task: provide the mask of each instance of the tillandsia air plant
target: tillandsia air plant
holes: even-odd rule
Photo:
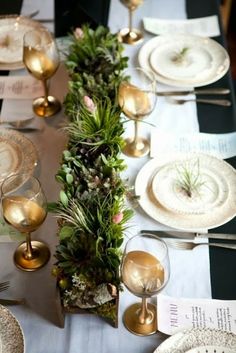
[[[200,192],[203,185],[205,185],[205,181],[203,179],[200,169],[200,164],[199,159],[195,160],[190,160],[185,162],[184,164],[178,165],[176,167],[178,177],[176,181],[176,184],[177,188],[185,193],[187,197],[191,198],[196,195],[200,196]]]
[[[53,271],[59,286],[64,307],[79,307],[91,311],[109,318],[114,318],[117,312],[116,305],[114,301],[115,294],[121,287],[119,268],[122,254],[121,249],[127,222],[132,215],[131,210],[125,207],[125,202],[127,187],[119,174],[127,167],[119,156],[123,145],[122,135],[124,131],[123,123],[120,117],[121,111],[116,100],[116,93],[119,84],[122,79],[122,70],[127,66],[127,58],[122,58],[121,53],[123,49],[116,36],[111,34],[107,29],[101,26],[94,30],[85,25],[82,29],[77,29],[73,35],[72,43],[66,64],[70,77],[69,92],[65,100],[65,108],[70,120],[65,128],[69,138],[67,148],[63,153],[60,168],[56,176],[57,181],[61,184],[60,199],[56,206],[59,228],[59,244],[55,252],[56,261]]]
[[[173,55],[172,60],[174,63],[178,64],[182,64],[186,61],[186,57],[189,51],[189,48],[187,47],[183,47],[182,49]]]

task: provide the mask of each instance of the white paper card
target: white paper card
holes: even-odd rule
[[[158,305],[157,313],[158,317],[157,319],[158,323],[158,330],[166,334],[171,335],[179,331],[184,329],[197,328],[202,329],[209,328],[222,330],[236,334],[236,300],[227,300],[205,299],[194,299],[174,298],[160,294],[157,299]]]
[[[155,128],[151,133],[151,151],[150,153],[151,157],[157,157],[157,156],[167,152],[180,152],[184,153],[199,152],[206,153],[224,159],[236,156],[236,132],[221,134],[194,133],[190,134],[182,134],[180,135],[162,132]]]
[[[210,16],[199,18],[184,20],[170,20],[153,18],[145,17],[143,20],[145,30],[152,33],[159,35],[165,35],[175,33],[188,34],[197,35],[205,37],[214,37],[220,35],[220,30],[217,15],[212,15],[214,16]]]
[[[43,95],[43,88],[42,84],[43,83],[31,76],[1,76],[0,79],[0,99],[26,99],[35,98],[39,96]]]

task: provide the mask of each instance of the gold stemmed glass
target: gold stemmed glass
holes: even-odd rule
[[[33,110],[35,114],[41,117],[49,117],[57,113],[61,109],[61,105],[59,101],[53,96],[49,96],[48,91],[48,79],[54,75],[58,68],[60,62],[59,55],[56,45],[55,41],[49,31],[45,29],[37,29],[25,33],[23,40],[23,61],[28,71],[36,78],[42,81],[44,89],[44,96],[35,99],[33,103]]]
[[[169,277],[169,262],[168,249],[166,243],[161,239],[154,235],[143,233],[135,236],[128,240],[124,252],[121,267],[121,271],[122,281],[130,292],[137,296],[142,298],[142,303],[136,303],[127,308],[123,317],[124,324],[129,331],[138,335],[143,336],[154,334],[157,330],[157,309],[155,305],[147,302],[147,299],[162,290],[168,281]]]
[[[34,271],[44,266],[48,261],[50,257],[50,252],[47,246],[43,243],[35,240],[31,241],[31,232],[35,231],[44,221],[47,215],[46,204],[46,198],[41,187],[39,180],[35,177],[23,174],[15,174],[5,179],[1,186],[1,200],[3,216],[6,222],[11,225],[26,236],[26,242],[21,243],[16,250],[14,254],[14,261],[16,266],[21,269],[27,271]]]
[[[125,141],[125,146],[123,150],[123,153],[131,157],[141,157],[147,155],[150,150],[150,144],[148,139],[139,136],[138,129],[140,121],[147,117],[153,110],[155,106],[157,97],[156,94],[156,80],[154,74],[150,71],[139,68],[129,68],[124,73],[125,78],[120,84],[118,92],[118,100],[119,104],[127,118],[133,120],[135,125],[134,138],[127,138]]]
[[[133,45],[138,43],[143,40],[143,35],[141,31],[133,27],[132,23],[133,13],[136,8],[143,3],[143,0],[120,0],[121,3],[128,8],[129,12],[129,27],[121,30],[120,31],[118,35],[120,41],[124,43]]]

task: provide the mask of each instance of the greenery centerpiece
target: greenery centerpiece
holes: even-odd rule
[[[81,309],[98,314],[117,322],[117,301],[120,284],[119,268],[121,256],[121,251],[126,223],[131,215],[131,210],[125,208],[125,199],[126,187],[120,176],[120,172],[126,167],[120,156],[120,152],[123,145],[123,124],[120,118],[121,111],[116,101],[116,94],[119,84],[122,79],[122,70],[127,66],[127,59],[121,56],[123,48],[115,36],[102,26],[93,31],[87,26],[76,30],[71,38],[71,44],[67,58],[66,65],[70,76],[69,91],[65,99],[65,107],[70,123],[65,127],[69,138],[67,149],[63,153],[61,166],[55,178],[61,183],[60,199],[56,206],[59,222],[59,244],[56,249],[56,262],[53,272],[56,276],[63,306],[66,311]]]

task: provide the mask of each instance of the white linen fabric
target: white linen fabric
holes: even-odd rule
[[[11,279],[11,287],[4,293],[4,297],[24,297],[27,305],[10,307],[22,326],[25,337],[26,349],[25,353],[67,353],[84,352],[91,353],[95,351],[100,353],[115,352],[145,353],[154,351],[163,338],[160,334],[144,338],[133,335],[124,328],[122,321],[122,315],[128,304],[138,300],[127,291],[121,292],[119,311],[119,328],[115,329],[99,318],[92,315],[66,315],[64,329],[59,328],[59,314],[56,299],[56,284],[51,274],[51,269],[55,260],[53,256],[57,242],[57,228],[56,219],[49,214],[45,222],[37,232],[33,233],[33,237],[44,241],[49,244],[52,255],[49,264],[42,269],[34,273],[25,273],[16,269],[13,263],[12,255],[16,247],[17,243],[0,243],[1,280]],[[211,294],[208,251],[205,247],[200,247],[193,251],[178,251],[170,250],[171,270],[171,277],[168,285],[165,289],[165,293],[172,296],[209,298]],[[38,150],[40,161],[36,171],[49,201],[57,200],[60,187],[55,181],[55,175],[59,167],[62,152],[66,145],[66,137],[59,129],[64,119],[63,111],[54,117],[42,120],[43,129],[39,132],[27,134]],[[165,131],[188,132],[195,132],[199,131],[195,105],[191,103],[182,107],[169,106],[163,97],[157,101],[157,107],[148,120]],[[186,19],[185,0],[147,0],[134,13],[134,26],[140,27],[142,18],[151,15],[161,18]],[[128,10],[117,0],[111,0],[109,23],[110,29],[115,32],[128,24]],[[154,221],[138,208],[127,232],[127,238],[141,229],[166,229],[168,228]],[[132,185],[140,168],[148,161],[148,157],[137,159],[128,158],[124,157],[128,167],[126,175]],[[35,0],[33,9],[31,1],[25,0],[23,8],[26,14],[38,8],[48,15],[52,6],[52,1]],[[62,79],[63,67],[52,80],[51,92],[61,98],[65,90],[62,82],[66,83],[66,78]],[[13,111],[31,108],[32,101],[17,102],[4,100],[3,110]],[[137,54],[140,46],[126,47],[125,53],[130,57],[129,66],[137,66]],[[143,124],[142,133],[150,135],[150,125]],[[127,123],[127,133],[130,137],[132,131],[132,123]],[[19,70],[13,74],[26,74],[25,70]],[[145,41],[152,36],[145,33]],[[160,89],[166,87],[159,85]]]

